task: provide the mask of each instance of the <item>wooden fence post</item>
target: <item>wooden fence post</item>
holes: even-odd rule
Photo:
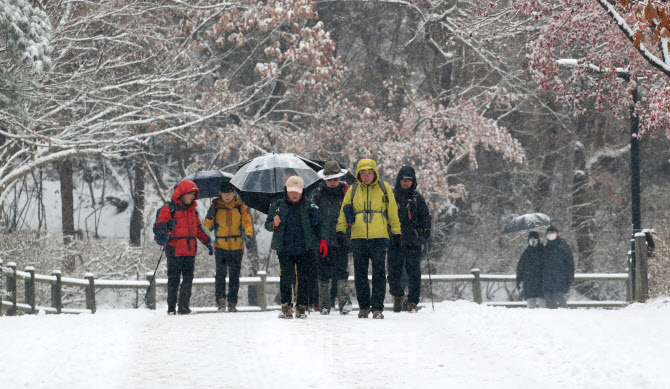
[[[61,270],[53,270],[51,275],[56,277],[56,281],[51,285],[51,301],[52,307],[56,308],[58,314],[60,314],[62,309],[62,297]]]
[[[154,310],[156,309],[156,280],[151,281],[154,277],[152,272],[146,272],[145,278],[150,284],[149,288],[146,293],[147,294],[146,301],[146,305],[149,309]]]
[[[628,277],[626,281],[626,301],[630,304],[633,300],[633,282],[632,259],[632,252],[628,250],[627,259],[627,265],[626,272],[627,270]]]
[[[261,270],[257,272],[257,274],[261,280],[260,284],[257,290],[258,296],[258,302],[262,312],[267,310],[266,280],[267,276],[266,271]]]
[[[30,274],[30,279],[26,279],[24,285],[25,283],[25,295],[26,303],[31,306],[31,314],[36,314],[35,303],[36,298],[35,293],[35,270],[33,266],[26,266],[25,271]]]
[[[5,292],[3,280],[4,278],[4,263],[2,259],[0,259],[0,316],[3,316],[3,308],[2,304],[4,296],[4,292]]]
[[[17,265],[13,262],[9,262],[7,265],[10,271],[7,275],[6,281],[7,287],[7,291],[10,295],[10,300],[12,303],[12,307],[7,312],[7,316],[15,316],[17,312]]]
[[[86,273],[84,278],[88,280],[88,285],[85,289],[86,304],[86,308],[90,310],[94,314],[96,311],[95,288],[94,274],[90,273]]]
[[[473,284],[473,299],[475,303],[481,304],[483,303],[480,274],[480,269],[471,269],[471,273],[472,273],[474,277]]]
[[[638,302],[645,302],[648,298],[648,273],[647,248],[646,237],[644,233],[635,233],[635,246],[636,264],[635,279],[635,300]]]

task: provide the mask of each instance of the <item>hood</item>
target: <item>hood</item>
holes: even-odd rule
[[[413,181],[412,185],[409,189],[409,191],[414,191],[417,186],[416,174],[414,168],[410,166],[403,166],[399,171],[396,179],[395,188],[395,192],[399,192],[404,190],[400,184],[402,177],[411,177]]]
[[[370,185],[376,184],[379,179],[379,175],[376,162],[371,159],[360,159],[357,165],[356,174],[356,178],[359,183],[364,185],[360,179],[359,174],[361,170],[370,169],[374,171],[375,177],[373,181]]]
[[[179,206],[182,207],[184,206],[179,198],[184,194],[191,192],[195,192],[195,198],[193,202],[189,208],[194,207],[196,204],[195,200],[199,199],[199,190],[197,186],[193,181],[188,180],[184,180],[179,183],[172,196],[172,201]]]

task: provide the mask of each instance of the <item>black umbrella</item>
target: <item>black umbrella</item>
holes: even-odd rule
[[[255,158],[240,165],[230,182],[238,189],[243,201],[247,206],[266,213],[272,201],[282,196],[286,179],[294,174],[303,179],[305,186],[304,196],[309,192],[309,187],[318,182],[320,178],[315,172],[321,168],[316,164],[309,160],[291,153],[269,154]]]
[[[504,234],[521,231],[531,229],[537,227],[551,224],[553,220],[548,215],[541,213],[533,213],[531,214],[525,214],[515,218],[506,225],[502,233]]]
[[[212,171],[199,171],[186,177],[182,180],[191,180],[196,184],[199,190],[199,198],[210,198],[219,196],[219,189],[224,182],[229,182],[233,176],[233,174],[220,171],[221,170],[214,170]],[[176,189],[178,184],[174,185]]]

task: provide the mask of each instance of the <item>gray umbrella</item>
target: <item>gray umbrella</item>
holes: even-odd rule
[[[526,230],[541,226],[547,225],[551,224],[553,220],[548,215],[541,213],[532,213],[530,214],[525,214],[515,218],[506,225],[502,233],[504,234]]]
[[[292,175],[296,175],[302,178],[306,188],[320,180],[316,171],[321,167],[309,160],[292,153],[284,153],[282,154],[269,154],[255,158],[242,164],[231,180],[232,184],[238,189],[246,205],[263,212],[267,212],[270,202],[279,194],[283,192],[286,179]]]

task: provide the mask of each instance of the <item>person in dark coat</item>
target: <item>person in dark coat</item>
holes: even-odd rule
[[[210,257],[214,252],[212,241],[202,227],[196,207],[196,201],[199,195],[199,190],[194,182],[185,179],[178,185],[173,194],[171,202],[174,208],[174,217],[171,213],[170,206],[164,205],[159,212],[155,227],[158,232],[170,235],[170,239],[164,248],[167,259],[167,274],[168,278],[167,291],[168,314],[187,314],[191,313],[189,306],[192,289],[192,283],[194,276],[194,266],[197,249],[197,240],[199,240],[208,248]],[[178,302],[178,310],[174,309]]]
[[[346,240],[340,244],[337,239],[336,230],[339,214],[344,197],[349,187],[346,183],[341,182],[340,178],[347,173],[347,169],[342,169],[336,161],[329,161],[324,164],[324,169],[318,173],[323,180],[311,196],[311,201],[318,206],[321,227],[324,231],[325,240],[321,244],[319,248],[318,264],[319,290],[319,301],[322,315],[330,314],[331,306],[331,292],[332,284],[336,284],[339,308],[340,314],[348,314],[352,309],[348,281],[348,270],[347,272],[349,246]]]
[[[521,289],[521,284],[523,283],[522,295],[526,300],[528,308],[533,309],[543,305],[542,302],[544,296],[542,288],[544,257],[544,247],[540,241],[539,232],[531,231],[528,235],[528,245],[522,254],[517,266],[516,275],[516,285],[517,289]]]
[[[292,288],[295,283],[296,274],[298,281],[296,318],[306,318],[306,312],[308,301],[309,278],[313,273],[314,262],[313,264],[314,252],[319,244],[325,240],[319,236],[318,208],[308,200],[303,197],[304,182],[299,176],[292,176],[287,179],[285,185],[285,197],[272,203],[268,211],[265,228],[273,233],[271,248],[277,251],[280,265],[280,281],[281,309],[280,318],[293,318],[292,300]]]
[[[388,252],[388,280],[391,294],[394,302],[393,307],[394,313],[402,310],[403,301],[405,297],[402,277],[404,268],[407,274],[408,296],[407,310],[411,313],[416,312],[420,296],[421,270],[420,264],[422,247],[430,239],[431,219],[430,212],[423,196],[416,190],[417,182],[415,170],[410,166],[403,166],[398,173],[394,189],[394,193],[398,208],[398,214],[401,225],[401,239],[400,246]]]
[[[574,280],[575,265],[571,248],[563,238],[560,238],[558,228],[551,226],[546,230],[547,243],[545,247],[545,261],[543,269],[543,291],[546,301],[547,307],[555,310],[557,303],[560,308],[568,308],[565,296]]]

